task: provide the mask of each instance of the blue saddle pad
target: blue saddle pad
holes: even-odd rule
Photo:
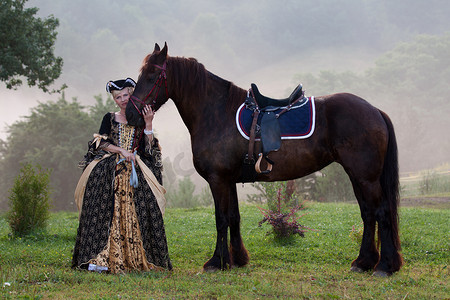
[[[286,112],[278,118],[281,132],[281,139],[304,139],[309,137],[313,134],[315,126],[315,112],[314,97],[308,97],[306,101],[302,102],[298,105],[293,106],[290,110]],[[236,122],[237,128],[243,137],[249,140],[252,121],[252,117],[253,111],[247,108],[244,102],[238,109],[236,113]],[[260,125],[262,113],[260,113],[257,124]],[[274,111],[276,113],[282,112],[283,108],[281,108]],[[257,133],[256,140],[260,140],[258,131]]]

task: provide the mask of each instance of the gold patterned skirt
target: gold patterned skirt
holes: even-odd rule
[[[115,197],[113,214],[108,241],[103,250],[93,259],[88,263],[97,266],[106,267],[112,273],[121,273],[136,270],[141,271],[160,270],[164,269],[147,261],[143,245],[138,221],[135,208],[133,187],[130,185],[131,163],[127,162],[123,162],[120,164],[126,164],[127,168],[122,170],[115,178],[114,188],[115,192]]]

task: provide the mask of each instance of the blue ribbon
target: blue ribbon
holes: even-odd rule
[[[138,186],[138,179],[137,174],[135,168],[134,162],[132,160],[132,171],[130,177],[130,182],[131,186],[133,186],[135,188],[139,187]]]
[[[132,161],[131,160],[132,165],[132,169],[130,177],[130,185],[137,189],[138,186],[138,177],[135,168],[134,162]],[[125,161],[125,158],[122,158],[116,163],[119,164],[124,161]],[[136,151],[135,150],[134,155],[136,155]]]

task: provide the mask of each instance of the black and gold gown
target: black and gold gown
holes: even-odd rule
[[[72,262],[72,268],[103,270],[113,273],[121,273],[135,270],[140,271],[167,269],[173,269],[169,257],[162,213],[151,187],[147,184],[144,174],[138,164],[135,165],[138,181],[138,188],[133,188],[130,183],[130,177],[132,170],[131,162],[120,161],[120,155],[108,153],[102,150],[106,145],[112,144],[131,151],[134,142],[139,141],[138,154],[143,163],[151,170],[158,182],[162,185],[162,166],[160,149],[156,137],[150,146],[146,135],[141,133],[142,129],[136,128],[123,123],[115,122],[114,113],[109,113],[104,116],[99,133],[103,138],[97,143],[90,141],[89,150],[81,164],[84,168],[95,160],[94,166],[87,178],[81,209],[79,224]]]

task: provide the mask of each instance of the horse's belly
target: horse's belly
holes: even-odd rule
[[[327,151],[324,151],[325,147],[315,147],[307,140],[303,140],[299,141],[283,141],[282,145],[280,150],[268,154],[268,158],[274,162],[271,173],[265,174],[260,174],[256,177],[258,181],[281,181],[299,178],[310,174],[323,168],[332,162],[333,160],[331,153]],[[261,163],[261,170],[267,170],[267,163],[264,158]]]

